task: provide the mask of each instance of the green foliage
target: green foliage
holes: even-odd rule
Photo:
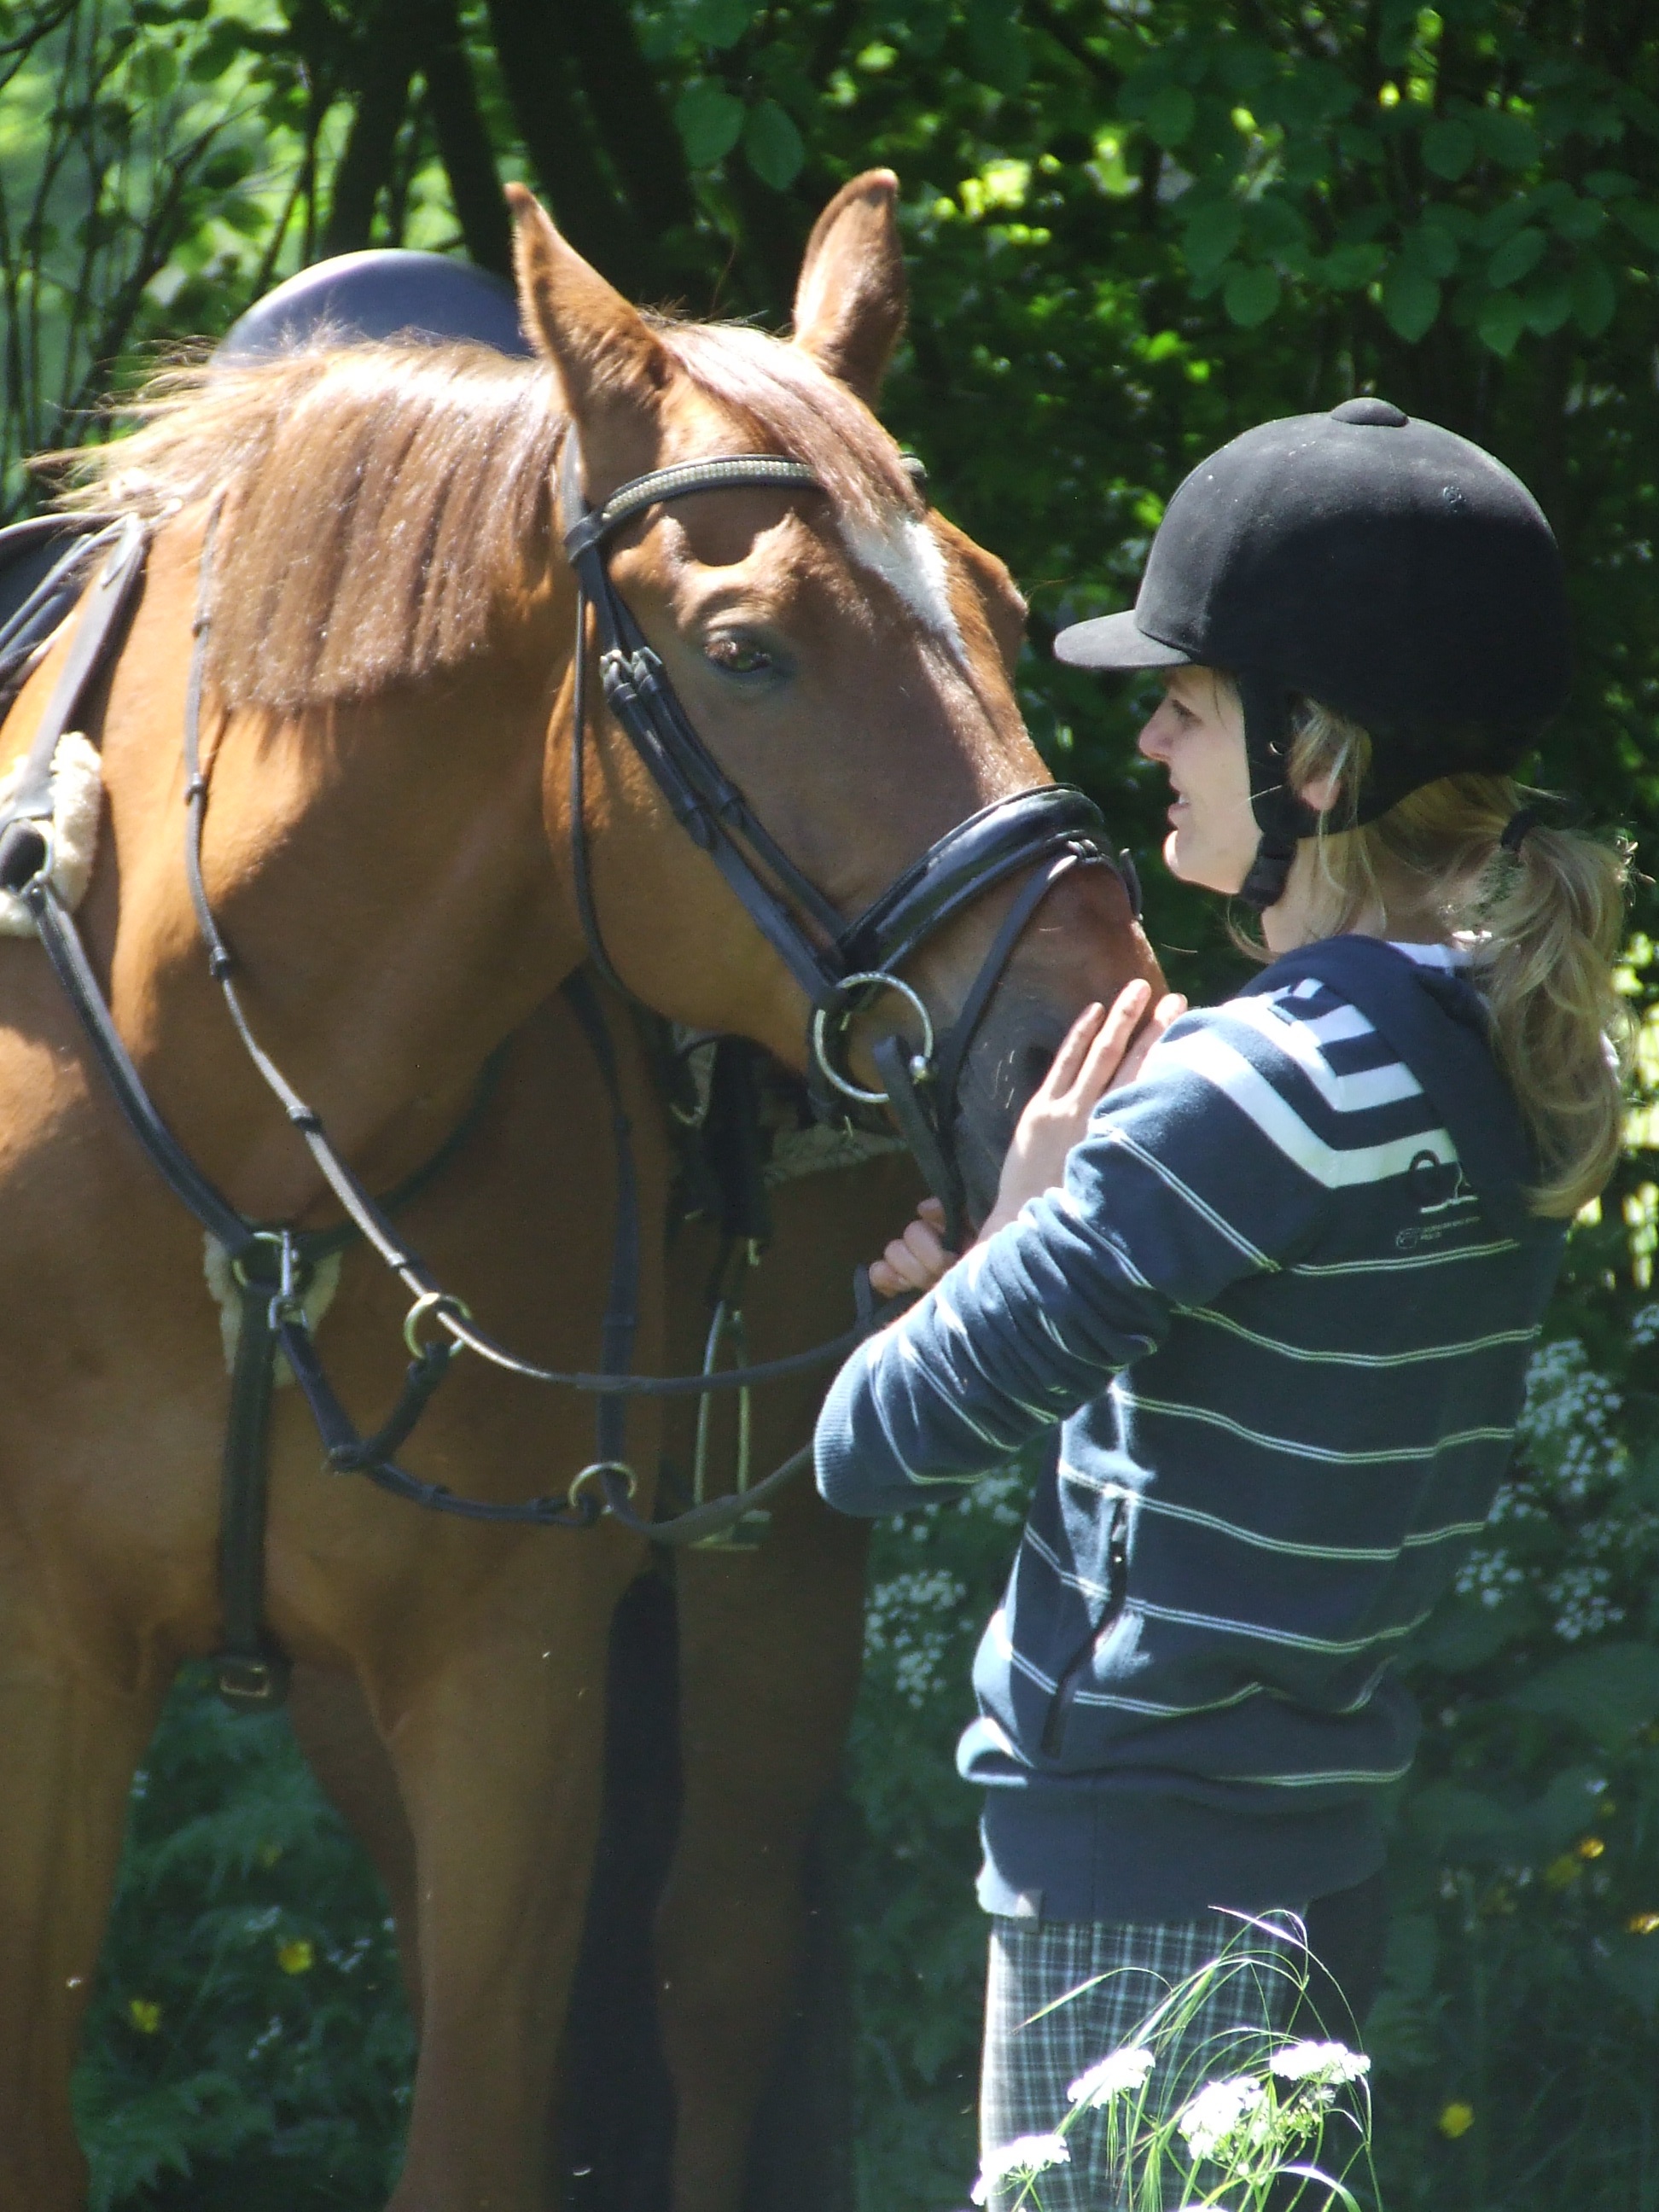
[[[285,2212],[295,2204],[366,2208],[378,2203],[396,2177],[414,2051],[382,1894],[361,1856],[301,1762],[284,1719],[231,1716],[198,1669],[175,1690],[134,1792],[120,1893],[93,2002],[76,2093],[76,2116],[93,2171],[90,2212],[124,2204],[188,2212]]]
[[[1209,996],[1239,972],[1216,909],[1148,866],[1162,832],[1163,782],[1132,750],[1139,702],[1050,662],[1055,625],[1128,604],[1163,503],[1196,459],[1251,422],[1374,389],[1487,443],[1538,490],[1565,548],[1578,616],[1579,687],[1537,770],[1646,839],[1659,819],[1659,598],[1652,586],[1659,417],[1659,35],[1635,0],[1224,6],[1216,0],[1103,9],[1096,0],[593,0],[583,9],[431,0],[417,10],[295,0],[0,0],[0,513],[25,505],[24,453],[83,434],[92,397],[134,377],[155,344],[220,331],[274,279],[328,249],[394,240],[504,260],[498,178],[530,176],[579,246],[639,295],[781,323],[806,228],[833,189],[872,163],[897,171],[915,302],[886,406],[949,514],[1009,561],[1033,609],[1020,692],[1032,730],[1059,771],[1087,783],[1144,863],[1150,927],[1175,981]],[[1419,1771],[1399,1804],[1394,1856],[1400,1916],[1376,2036],[1379,2160],[1391,2204],[1594,2212],[1659,2208],[1650,2112],[1659,1994],[1659,1769],[1651,1595],[1659,1554],[1658,1381],[1631,1251],[1651,1233],[1653,1153],[1638,1152],[1574,1243],[1520,1475],[1413,1664],[1427,1718]],[[104,2204],[375,2203],[394,2155],[409,2046],[374,1889],[296,1768],[280,1723],[227,1723],[196,1685],[171,1708],[140,1802],[79,2093]],[[1003,1573],[1018,1515],[1009,1490],[879,1534],[870,1670],[853,1754],[863,2201],[888,2212],[959,2204],[971,2149],[982,1929],[969,1904],[975,1804],[951,1764],[972,1644]],[[311,1968],[284,1974],[277,1947],[311,1943]],[[1659,936],[1645,879],[1637,920]]]

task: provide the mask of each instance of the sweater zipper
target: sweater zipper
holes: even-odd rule
[[[1127,1499],[1121,1494],[1115,1501],[1108,1534],[1108,1576],[1105,1601],[1085,1640],[1079,1647],[1060,1676],[1052,1696],[1040,1737],[1040,1749],[1046,1757],[1058,1756],[1073,1693],[1101,1638],[1122,1611],[1127,1599]]]

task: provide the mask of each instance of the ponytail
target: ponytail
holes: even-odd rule
[[[1530,1135],[1540,1176],[1528,1200],[1536,1214],[1569,1219],[1602,1190],[1621,1150],[1627,1017],[1613,972],[1623,935],[1625,886],[1631,859],[1625,845],[1535,820],[1510,852],[1499,841],[1527,797],[1508,776],[1449,775],[1412,792],[1374,822],[1353,827],[1354,804],[1370,754],[1366,732],[1316,702],[1304,702],[1288,762],[1291,783],[1297,789],[1324,775],[1335,779],[1338,800],[1322,819],[1316,855],[1324,900],[1322,935],[1363,927],[1380,934],[1451,936],[1468,952],[1470,974],[1491,1011],[1491,1042]]]

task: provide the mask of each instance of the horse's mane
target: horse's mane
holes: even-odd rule
[[[292,714],[457,666],[482,648],[504,591],[544,569],[549,557],[552,477],[567,422],[550,370],[468,343],[313,344],[250,366],[172,368],[153,380],[132,407],[141,424],[131,434],[76,455],[71,505],[162,514],[224,493],[225,512],[214,556],[210,675],[225,703]],[[838,507],[859,520],[916,508],[915,496],[890,441],[849,392],[793,347],[750,328],[654,321],[658,338],[692,382],[737,418],[732,447],[779,451],[809,465]]]

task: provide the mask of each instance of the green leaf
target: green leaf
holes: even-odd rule
[[[714,84],[707,82],[690,87],[675,105],[674,119],[684,148],[688,161],[694,169],[708,167],[731,151],[744,130],[745,112],[743,102]]]
[[[1514,1693],[1510,1702],[1522,1711],[1566,1718],[1607,1747],[1622,1747],[1635,1729],[1659,1716],[1659,1646],[1627,1642],[1610,1644],[1571,1655],[1545,1668]]]
[[[1617,297],[1613,277],[1605,262],[1593,252],[1579,256],[1571,281],[1573,317],[1583,334],[1592,338],[1601,336],[1613,318]]]
[[[1596,1963],[1607,1982],[1651,2020],[1659,2002],[1659,1935],[1614,1936],[1607,1947],[1596,1946]]]
[[[1182,247],[1188,267],[1194,275],[1202,277],[1212,275],[1230,256],[1237,242],[1243,228],[1243,210],[1231,198],[1208,200],[1194,208],[1187,221]]]
[[[1527,287],[1523,295],[1526,328],[1536,336],[1549,336],[1564,325],[1572,313],[1572,288],[1570,275],[1553,270]]]
[[[1609,170],[1600,170],[1588,173],[1583,181],[1583,189],[1600,200],[1611,200],[1633,193],[1638,189],[1636,179],[1625,173]]]
[[[1383,279],[1381,300],[1382,315],[1396,335],[1409,343],[1418,343],[1433,325],[1440,312],[1441,295],[1439,284],[1413,261],[1402,258],[1396,259]]]
[[[1468,124],[1460,120],[1444,120],[1431,124],[1424,132],[1422,143],[1423,161],[1431,173],[1450,182],[1462,178],[1474,163],[1477,149],[1474,133]]]
[[[1423,274],[1440,283],[1455,274],[1461,257],[1457,240],[1447,225],[1431,216],[1404,234],[1401,242],[1401,255]]]
[[[1167,150],[1178,147],[1189,134],[1196,115],[1196,103],[1192,94],[1182,86],[1169,86],[1152,95],[1145,106],[1143,119],[1146,129],[1156,143]]]
[[[1532,125],[1524,118],[1507,110],[1492,108],[1473,111],[1469,120],[1483,149],[1501,166],[1514,170],[1524,169],[1537,159],[1540,149],[1538,137]]]
[[[1008,0],[971,0],[966,17],[969,47],[979,80],[1009,96],[1017,96],[1024,88],[1030,77],[1030,63],[1024,31]]]
[[[241,24],[227,21],[216,24],[191,52],[186,65],[186,76],[195,82],[211,82],[223,75],[247,50]]]
[[[1298,207],[1284,192],[1265,192],[1248,204],[1247,216],[1251,239],[1258,250],[1268,256],[1294,254],[1304,252],[1309,244],[1309,227]]]
[[[1380,274],[1387,261],[1386,249],[1376,244],[1356,243],[1336,247],[1317,265],[1324,282],[1336,290],[1353,290],[1370,283]]]
[[[1559,236],[1575,245],[1587,244],[1606,227],[1607,211],[1600,203],[1592,199],[1569,197],[1553,212],[1552,223]]]
[[[779,191],[786,190],[799,173],[806,151],[800,132],[786,110],[775,100],[763,98],[750,109],[743,127],[743,147],[750,167],[762,181]]]
[[[1524,327],[1525,312],[1523,301],[1513,289],[1492,292],[1482,301],[1476,317],[1476,327],[1481,341],[1492,352],[1505,359],[1512,350]]]
[[[1261,325],[1272,315],[1279,303],[1280,294],[1279,279],[1273,269],[1262,264],[1235,267],[1227,277],[1223,292],[1224,305],[1231,321],[1242,328],[1251,329]]]
[[[688,26],[697,42],[716,50],[725,50],[738,43],[760,10],[752,4],[752,0],[696,0],[688,12]]]
[[[1529,227],[1516,230],[1492,256],[1487,266],[1486,276],[1489,285],[1500,289],[1522,282],[1533,272],[1545,251],[1547,241],[1544,232]]]
[[[1617,204],[1613,210],[1617,219],[1641,244],[1650,249],[1659,249],[1659,204],[1651,201],[1625,199]]]
[[[179,64],[172,46],[157,40],[139,46],[131,55],[127,65],[129,84],[147,100],[160,102],[177,87]]]

